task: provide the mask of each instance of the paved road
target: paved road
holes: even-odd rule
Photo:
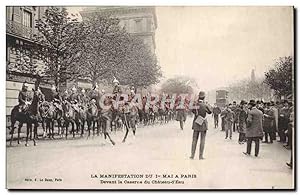
[[[285,164],[290,158],[290,152],[277,143],[272,144],[262,144],[259,158],[247,157],[242,154],[246,146],[237,144],[238,133],[234,133],[232,140],[225,140],[224,132],[210,127],[207,135],[205,153],[205,160],[189,160],[192,132],[190,118],[185,125],[184,131],[180,131],[178,122],[172,122],[168,124],[139,128],[135,140],[131,133],[126,143],[121,143],[124,132],[120,132],[111,135],[117,144],[113,146],[100,136],[89,139],[78,138],[73,140],[40,140],[37,146],[24,147],[24,142],[17,146],[15,142],[13,147],[7,147],[7,180],[9,188],[148,188],[175,188],[226,189],[244,188],[248,189],[261,188],[269,189],[274,188],[293,188],[293,171],[287,168]],[[141,178],[109,179],[91,178],[91,175],[100,177],[103,174],[145,174]],[[157,184],[156,182],[175,182],[172,184]],[[123,184],[108,184],[120,180]],[[151,183],[136,184],[146,180]],[[180,178],[175,178],[177,174]],[[145,179],[146,175],[150,177]]]

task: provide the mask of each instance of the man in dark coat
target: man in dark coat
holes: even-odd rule
[[[280,138],[279,142],[285,143],[287,139],[285,132],[288,128],[289,118],[290,109],[289,108],[288,101],[286,100],[281,103],[283,103],[283,107],[280,109],[279,110],[278,127],[278,133]]]
[[[268,102],[267,101],[266,106],[264,113],[263,130],[265,134],[265,141],[264,141],[261,143],[273,143],[272,134],[275,130],[275,116],[274,112],[270,107],[270,102]],[[269,136],[270,138],[270,142],[269,141]]]
[[[262,127],[263,119],[263,113],[256,107],[256,103],[254,100],[250,100],[249,105],[249,109],[250,109],[248,113],[247,120],[246,136],[247,140],[247,152],[244,152],[245,155],[250,155],[251,153],[251,147],[253,140],[255,143],[255,156],[257,157],[259,153],[259,143],[263,136],[263,125]]]
[[[190,159],[193,159],[195,154],[197,142],[199,137],[199,134],[201,134],[200,145],[199,159],[201,160],[204,159],[203,156],[204,149],[205,143],[206,131],[208,130],[207,125],[208,127],[206,116],[206,114],[210,114],[212,113],[211,109],[208,105],[204,103],[205,95],[206,94],[202,91],[201,90],[198,97],[198,101],[197,101],[195,106],[199,107],[197,108],[192,110],[195,116],[193,122],[192,129],[194,130],[193,133],[193,139],[192,143],[191,154]]]
[[[232,134],[234,119],[234,112],[232,110],[232,104],[228,104],[225,110],[226,115],[225,113],[225,131],[226,135],[225,139],[229,138],[228,137],[228,135],[231,140],[232,138]]]
[[[238,127],[239,137],[238,143],[240,144],[243,144],[245,141],[246,125],[247,116],[248,110],[246,106],[246,103],[243,99],[240,104],[240,108],[238,109],[240,109],[238,113],[239,113],[238,116],[238,125],[239,123]]]
[[[212,110],[213,114],[214,122],[214,127],[217,128],[219,123],[219,116],[221,112],[221,109],[216,105],[218,104],[214,104],[213,111]]]
[[[238,108],[236,101],[233,101],[233,104],[231,106],[231,111],[234,113],[233,118],[232,129],[233,127],[233,132],[235,132],[237,128],[238,122],[238,118],[237,120],[238,112],[237,114]]]

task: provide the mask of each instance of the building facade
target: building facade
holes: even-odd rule
[[[108,6],[104,7],[89,7],[84,9],[80,13],[84,21],[88,16],[95,14],[109,14],[113,17],[116,17],[120,19],[120,26],[125,28],[127,32],[132,35],[140,37],[153,53],[155,53],[155,47],[156,49],[155,40],[155,32],[157,28],[157,19],[155,9],[155,7],[145,6]]]
[[[35,28],[36,20],[41,19],[45,11],[49,7],[25,6],[7,6],[6,9],[6,114],[10,115],[11,110],[14,106],[18,104],[17,100],[19,91],[21,88],[24,81],[29,83],[30,88],[32,88],[36,79],[36,75],[32,73],[31,67],[37,69],[35,70],[42,69],[44,65],[41,61],[32,58],[31,52],[31,48],[34,47],[33,36],[35,34],[39,31]],[[46,83],[41,83],[41,88],[44,93],[49,93],[51,85]]]
[[[33,40],[35,34],[39,33],[37,28],[35,28],[37,20],[42,19],[49,6],[7,6],[6,9],[6,115],[9,116],[13,107],[18,104],[18,94],[21,89],[24,81],[25,82],[29,83],[29,88],[33,88],[35,82],[37,77],[36,72],[45,68],[44,63],[32,55],[32,48],[36,46]],[[70,88],[74,85],[78,86],[80,88],[91,88],[91,84],[85,80],[79,79],[78,81],[70,83],[62,83],[61,89]],[[45,94],[46,100],[49,100],[51,91],[51,85],[55,83],[52,81],[42,81],[40,85],[41,90]],[[55,7],[60,10],[64,7]]]

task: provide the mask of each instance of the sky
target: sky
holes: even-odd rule
[[[163,71],[166,78],[176,75],[187,75],[196,79],[200,88],[206,90],[222,87],[241,79],[250,78],[251,70],[255,69],[256,77],[263,77],[264,73],[274,64],[274,60],[279,57],[293,55],[293,16],[291,7],[157,7],[158,27],[156,33],[157,54]]]
[[[277,58],[285,56],[293,55],[293,9],[289,7],[195,7],[156,7],[158,26],[156,30],[156,53],[164,76],[164,80],[178,75],[183,76],[188,76],[194,78],[201,89],[208,90],[224,87],[237,80],[250,78],[251,70],[255,69],[256,77],[263,77],[265,71],[271,68]],[[72,7],[67,10],[76,14],[81,8],[77,7]]]

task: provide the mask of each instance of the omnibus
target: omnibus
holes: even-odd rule
[[[226,104],[228,104],[228,91],[224,90],[217,90],[216,93],[216,103],[218,107],[225,107]]]

